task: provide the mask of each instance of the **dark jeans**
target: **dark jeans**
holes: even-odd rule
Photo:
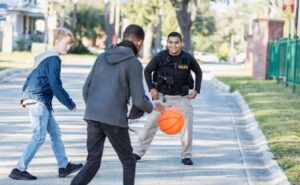
[[[133,152],[130,139],[128,132],[128,128],[124,128],[110,125],[99,122],[93,121],[87,121],[88,125],[87,130],[87,146],[88,154],[86,163],[79,173],[75,176],[70,185],[85,185],[89,183],[96,174],[100,167],[104,146],[105,138],[107,137],[111,143],[119,158],[122,164],[123,168],[123,185],[134,185],[135,173],[135,169],[136,163],[134,159],[132,154]]]

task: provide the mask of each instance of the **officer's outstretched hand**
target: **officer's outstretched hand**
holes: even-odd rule
[[[152,99],[154,100],[158,100],[159,99],[159,95],[157,89],[153,88],[150,90],[150,91]]]
[[[165,106],[164,106],[160,103],[154,103],[154,110],[155,110],[161,113],[165,112]]]
[[[196,98],[197,94],[198,94],[196,90],[193,90],[187,97],[188,99],[192,99]]]

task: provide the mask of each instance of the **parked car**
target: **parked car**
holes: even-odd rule
[[[201,62],[210,63],[217,63],[219,62],[219,58],[214,54],[213,53],[201,52],[194,52],[194,55],[195,59]]]

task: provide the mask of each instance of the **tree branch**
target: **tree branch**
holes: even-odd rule
[[[177,1],[178,0],[170,0],[171,3],[174,8],[176,9]]]

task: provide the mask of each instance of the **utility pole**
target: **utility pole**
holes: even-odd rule
[[[112,43],[114,32],[115,26],[114,28],[115,22],[115,0],[106,0],[104,1],[105,5],[105,31],[106,35],[105,46],[106,48],[109,47]]]
[[[66,0],[61,0],[60,2],[62,10],[61,9],[60,16],[59,25],[60,27],[64,27],[65,17],[66,2]]]
[[[46,0],[45,5],[46,3],[45,8],[44,16],[45,18],[45,32],[44,39],[45,47],[47,50],[48,36],[48,22],[49,8],[49,0]]]
[[[296,91],[297,72],[297,66],[296,68],[297,64],[296,64],[298,61],[297,56],[296,52],[297,54],[299,47],[298,49],[298,45],[299,41],[297,31],[298,33],[298,22],[299,6],[299,0],[297,0],[296,3],[295,20],[294,19],[295,23],[295,29],[294,38],[295,42],[294,46],[295,50],[294,59],[292,61],[294,60],[293,64],[292,64],[294,69],[293,74],[293,83],[292,88],[294,94]]]
[[[236,53],[234,44],[235,42],[235,37],[233,31],[231,35],[230,48],[230,62],[233,63],[235,62],[235,55]]]
[[[116,0],[115,9],[115,42],[117,42],[112,44],[114,44],[118,43],[120,38],[120,12],[121,14],[120,9],[120,0]]]
[[[116,0],[110,0],[110,7],[109,22],[111,29],[111,38],[110,40],[111,44],[115,44],[116,40],[115,39],[116,36],[115,33],[116,35],[115,30],[115,16],[116,4]]]
[[[295,20],[295,32],[294,35],[296,39],[298,36],[298,24],[299,10],[299,0],[296,1],[296,5]]]
[[[45,20],[45,32],[44,43],[46,44],[45,48],[47,49],[47,45],[53,43],[53,31],[56,27],[56,14],[54,8],[54,1],[52,0],[46,0],[46,5],[44,14]]]

